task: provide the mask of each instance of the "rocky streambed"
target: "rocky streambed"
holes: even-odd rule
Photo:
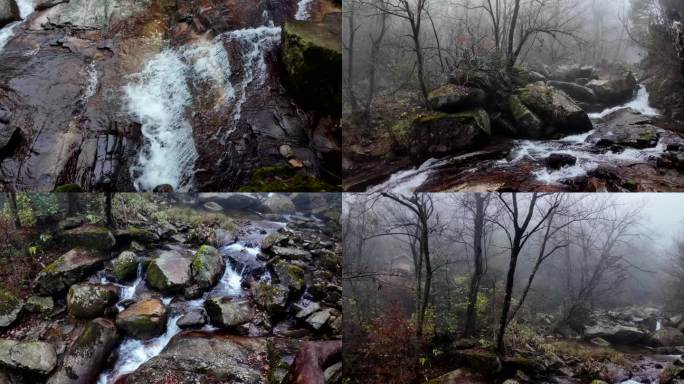
[[[250,1],[196,1],[138,0],[96,1],[46,1],[17,0],[21,13],[0,31],[0,189],[42,191],[63,190],[135,190],[218,191],[276,189],[268,182],[279,180],[278,190],[331,190],[339,183],[339,101],[329,95],[340,88],[341,61],[339,4],[331,0]]]
[[[649,105],[649,96],[645,87],[638,84],[633,74],[625,69],[606,69],[606,79],[599,78],[598,69],[570,67],[543,75],[536,72],[522,72],[500,80],[492,75],[480,75],[482,79],[466,80],[466,85],[450,84],[436,90],[429,96],[434,112],[404,112],[408,116],[389,129],[395,142],[390,153],[382,152],[386,167],[366,170],[363,175],[351,176],[346,188],[350,190],[449,191],[675,191],[684,189],[684,179],[680,174],[684,136],[660,116],[659,112]],[[370,153],[355,153],[352,146],[346,166],[352,168],[367,161],[375,161]],[[594,80],[580,78],[569,82],[579,76],[593,76]]]
[[[341,373],[341,297],[339,224],[324,212],[329,208],[295,213],[309,197],[301,197],[296,208],[287,197],[272,197],[259,207],[249,198],[212,196],[202,198],[206,213],[223,211],[226,206],[250,205],[254,208],[231,211],[233,226],[194,226],[180,220],[153,226],[137,221],[115,230],[82,222],[72,217],[61,221],[57,241],[69,250],[41,271],[31,285],[34,294],[22,300],[6,292],[0,294],[0,342],[5,346],[0,353],[0,382],[17,383],[281,383],[291,382],[287,375],[325,378],[326,382],[337,382]]]

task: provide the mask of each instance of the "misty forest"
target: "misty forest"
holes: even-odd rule
[[[392,192],[482,191],[678,191],[684,189],[682,161],[684,108],[681,96],[684,90],[684,1],[674,0],[345,0],[343,27],[344,68],[343,72],[344,186],[346,191]]]
[[[74,384],[291,383],[312,384],[341,382],[341,242],[339,236],[340,194],[64,194],[0,193],[0,384]]]
[[[684,215],[670,210],[684,201],[677,195],[605,195],[550,193],[403,194],[390,192],[375,194],[348,194],[343,201],[342,224],[344,249],[343,264],[343,367],[347,383],[419,383],[442,384],[515,383],[597,384],[680,383],[684,381],[684,244],[680,236]]]

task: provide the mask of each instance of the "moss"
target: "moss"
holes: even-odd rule
[[[409,141],[411,127],[414,117],[409,119],[404,119],[391,126],[389,131],[394,141],[399,145],[403,146],[407,146]]]
[[[271,167],[263,167],[256,170],[253,174],[250,183],[240,188],[240,192],[290,192],[294,191],[301,192],[314,192],[337,191],[341,189],[318,179],[297,173],[295,169],[288,166],[273,166]]]
[[[642,130],[639,135],[639,139],[648,142],[655,141],[659,138],[658,137],[657,133],[653,130]]]
[[[638,184],[632,181],[627,181],[622,184],[622,186],[623,188],[631,192],[636,192],[638,188]]]
[[[6,291],[0,290],[0,315],[5,315],[10,313],[15,310],[16,306],[20,304],[20,300],[13,295]]]
[[[102,328],[98,323],[90,321],[86,326],[83,332],[77,340],[77,345],[79,348],[86,349],[90,348],[97,344],[102,334]]]
[[[150,284],[153,287],[160,290],[168,289],[165,277],[161,270],[158,266],[154,260],[149,265],[147,272],[147,280]]]
[[[61,193],[72,192],[82,192],[82,188],[77,184],[63,184],[65,185],[56,186],[53,192]]]

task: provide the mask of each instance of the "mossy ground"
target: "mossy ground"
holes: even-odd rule
[[[303,192],[323,192],[338,191],[339,187],[334,186],[318,179],[298,173],[296,170],[288,166],[275,166],[271,167],[265,167],[257,169],[253,174],[250,183],[239,189],[242,192],[290,192],[294,191]]]

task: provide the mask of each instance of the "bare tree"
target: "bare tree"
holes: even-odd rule
[[[474,335],[477,322],[477,310],[476,306],[481,280],[484,273],[484,259],[483,244],[485,235],[484,232],[486,209],[488,199],[485,194],[476,193],[472,195],[475,203],[475,208],[473,214],[473,226],[474,230],[472,247],[473,251],[474,270],[471,278],[468,297],[468,303],[464,333],[464,337],[470,337]]]

